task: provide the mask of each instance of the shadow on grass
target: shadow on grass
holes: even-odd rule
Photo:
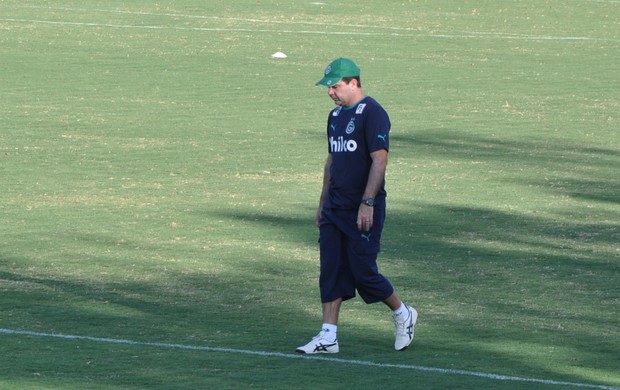
[[[559,224],[549,219],[475,207],[450,207],[427,200],[401,204],[400,208],[389,209],[381,259],[396,287],[413,297],[421,311],[420,325],[415,346],[403,355],[376,347],[375,329],[361,325],[348,337],[353,359],[370,355],[387,363],[410,363],[413,356],[417,364],[523,375],[546,376],[565,380],[588,381],[587,377],[552,368],[571,364],[583,370],[613,372],[618,365],[617,313],[619,268],[617,259],[618,223],[576,220]],[[242,249],[262,263],[241,263],[218,270],[184,273],[178,268],[168,272],[160,264],[141,271],[142,277],[132,281],[128,278],[43,276],[26,270],[11,271],[7,264],[31,263],[26,259],[0,254],[0,281],[5,285],[1,302],[3,326],[39,331],[215,346],[262,351],[291,352],[321,320],[302,309],[309,305],[319,306],[318,295],[308,295],[317,285],[299,285],[319,268],[308,269],[301,278],[299,264],[290,264],[280,258],[267,258],[263,247]],[[456,133],[435,134],[431,132],[413,137],[395,137],[396,142],[440,158],[479,158],[488,161],[521,158],[528,167],[557,167],[556,176],[542,182],[537,176],[523,180],[526,185],[545,185],[545,191],[554,191],[579,199],[608,204],[618,204],[619,185],[606,172],[599,177],[568,179],[564,175],[573,167],[583,175],[587,169],[607,171],[620,157],[615,150],[531,143],[496,142],[491,139],[461,139]],[[281,240],[306,248],[315,247],[317,234],[313,222],[314,205],[309,205],[306,215],[287,215],[245,210],[204,210],[205,218],[244,223],[242,227],[259,229],[266,243]],[[114,251],[118,237],[83,237],[84,245]],[[147,252],[170,254],[167,246],[129,242],[125,245]],[[206,264],[227,263],[242,253],[219,253]],[[92,256],[84,261],[95,264],[110,261]],[[149,383],[148,373],[142,373],[144,383]],[[617,221],[617,215],[609,215],[610,221]]]
[[[475,162],[483,162],[497,170],[520,172],[517,179],[498,176],[498,186],[504,181],[517,180],[518,184],[540,188],[577,199],[614,204],[620,204],[620,181],[616,172],[620,162],[620,150],[602,147],[591,147],[575,143],[575,140],[543,139],[505,141],[487,136],[475,136],[449,129],[432,129],[414,133],[392,135],[391,139],[400,156],[406,156],[409,151],[413,159],[456,160]]]
[[[414,150],[420,154],[466,159],[477,158],[487,161],[500,160],[508,160],[513,161],[515,157],[525,164],[544,166],[549,164],[592,165],[597,167],[608,168],[607,162],[620,160],[620,151],[616,149],[600,147],[592,147],[582,144],[577,144],[571,138],[565,141],[543,137],[539,139],[516,140],[508,141],[503,138],[475,135],[451,129],[431,129],[406,133],[396,133],[390,135],[390,141],[397,145],[395,149],[402,153],[402,150]]]

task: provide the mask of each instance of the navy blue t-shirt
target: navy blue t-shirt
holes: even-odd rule
[[[327,125],[328,151],[332,157],[329,194],[324,207],[340,209],[358,209],[366,187],[372,161],[370,154],[381,149],[389,150],[389,133],[391,124],[387,113],[376,100],[367,96],[351,107],[339,106],[330,112]],[[375,198],[378,203],[385,202],[386,192],[383,183]]]

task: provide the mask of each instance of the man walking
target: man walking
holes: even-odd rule
[[[390,121],[386,111],[371,97],[365,95],[361,88],[360,68],[349,58],[337,58],[325,69],[324,76],[317,84],[327,86],[329,95],[337,106],[329,113],[327,127],[328,155],[324,169],[323,183],[316,220],[320,233],[320,276],[319,281],[323,319],[322,329],[310,342],[296,349],[299,353],[339,353],[337,327],[341,303],[356,296],[356,291],[367,304],[383,302],[391,309],[395,326],[395,349],[401,351],[413,342],[417,311],[400,300],[389,280],[379,273],[377,262],[386,209],[385,173],[388,160]]]

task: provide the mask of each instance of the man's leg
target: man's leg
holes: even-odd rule
[[[396,293],[394,293],[389,297],[383,301],[392,311],[396,311],[400,309],[402,304],[402,302],[399,298]]]
[[[339,313],[342,301],[342,297],[333,301],[324,303],[322,305],[323,319],[323,323],[326,324],[337,325],[339,318]]]
[[[337,353],[339,350],[337,338],[337,327],[340,309],[342,302],[355,296],[355,286],[347,264],[347,254],[342,250],[346,243],[344,236],[332,219],[338,217],[327,210],[323,210],[320,228],[320,272],[319,283],[322,306],[322,316],[323,322],[321,330],[309,343],[296,349],[299,353]]]

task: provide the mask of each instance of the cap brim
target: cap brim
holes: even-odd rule
[[[329,87],[334,85],[338,83],[341,79],[342,78],[327,77],[325,77],[319,81],[315,84],[316,86],[321,85]]]

